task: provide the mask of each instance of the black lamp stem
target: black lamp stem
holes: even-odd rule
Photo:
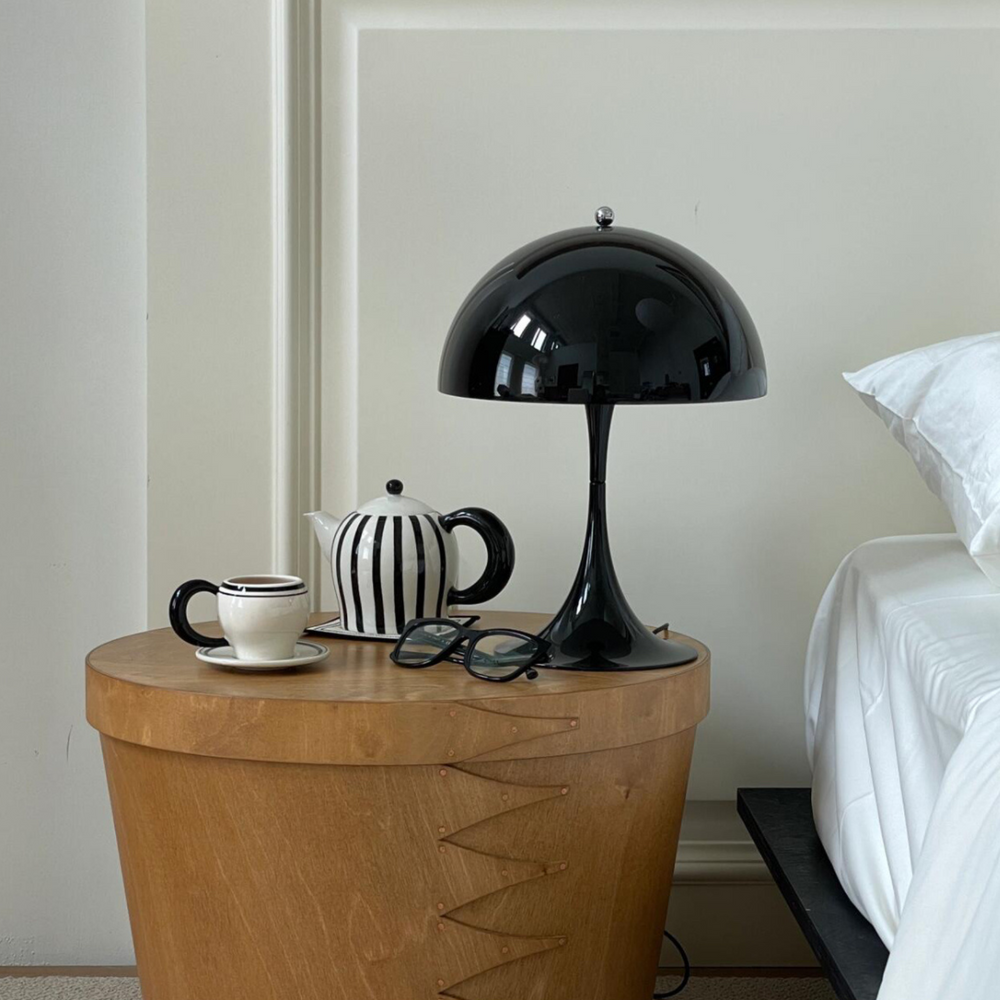
[[[590,469],[591,503],[593,505],[595,495],[592,489],[597,486],[601,487],[600,493],[602,509],[604,493],[603,489],[606,479],[607,456],[611,423],[615,404],[587,404],[585,408],[587,421],[590,456]]]
[[[588,521],[583,555],[570,593],[559,612],[541,635],[553,644],[553,666],[569,669],[596,670],[645,669],[677,665],[695,660],[696,652],[691,646],[655,637],[629,607],[616,577],[609,545],[606,516],[606,465],[613,404],[586,404],[590,452],[590,479]]]

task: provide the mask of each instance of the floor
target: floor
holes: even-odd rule
[[[726,977],[699,977],[695,976],[681,996],[686,1000],[834,1000],[834,994],[826,982],[818,978]],[[0,979],[0,1000],[141,1000],[137,979],[120,977],[14,977]],[[676,979],[665,977],[658,980],[658,990],[667,991],[677,983]]]

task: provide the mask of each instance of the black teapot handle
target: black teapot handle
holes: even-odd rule
[[[512,537],[503,523],[493,513],[481,508],[469,507],[439,517],[441,527],[450,532],[455,526],[469,526],[478,532],[483,539],[487,552],[487,565],[482,575],[475,583],[461,590],[452,588],[447,597],[448,604],[479,604],[490,600],[498,595],[508,583],[514,568],[515,551]]]

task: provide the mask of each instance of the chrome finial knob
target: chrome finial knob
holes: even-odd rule
[[[595,220],[600,228],[610,228],[614,221],[615,215],[614,211],[609,206],[600,206],[595,213]]]

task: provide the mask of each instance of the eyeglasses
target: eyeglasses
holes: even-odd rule
[[[468,672],[476,678],[497,682],[507,682],[524,674],[531,680],[538,676],[533,666],[549,655],[550,643],[539,637],[514,629],[496,629],[478,630],[459,625],[450,619],[424,618],[413,620],[407,624],[390,656],[391,660],[402,667],[413,668],[428,667],[446,660],[462,664]],[[477,615],[471,621],[479,621]]]

